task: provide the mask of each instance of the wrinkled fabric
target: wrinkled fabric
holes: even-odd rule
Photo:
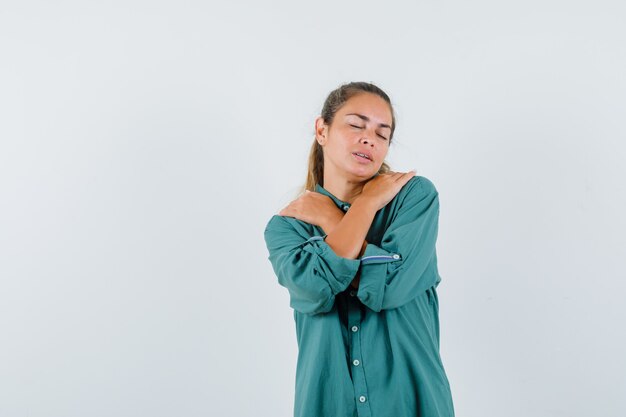
[[[441,280],[437,266],[436,243],[438,228],[439,204],[438,191],[427,177],[414,175],[388,204],[377,212],[366,237],[368,243],[362,257],[355,259],[339,257],[326,242],[323,229],[291,217],[274,215],[267,224],[264,235],[270,261],[279,284],[287,289],[294,317],[298,348],[293,417],[454,417],[454,410],[450,386],[439,352],[439,303],[436,289]],[[348,211],[351,204],[341,200],[316,183],[316,192],[329,196],[340,209]],[[360,270],[359,289],[355,290],[350,284]]]

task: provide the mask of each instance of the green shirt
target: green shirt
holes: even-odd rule
[[[439,211],[438,191],[429,179],[415,174],[388,204],[377,212],[366,237],[368,243],[361,259],[350,259],[338,256],[325,241],[326,235],[321,228],[291,217],[275,215],[269,220],[264,233],[270,261],[279,283],[288,290],[295,321],[298,349],[294,409],[294,417],[454,417],[454,411],[450,387],[439,352],[439,306],[436,288],[441,280],[437,266],[436,245]],[[348,211],[350,204],[337,198],[317,183],[316,191],[330,197],[339,208]],[[358,291],[349,285],[360,269],[360,279]]]

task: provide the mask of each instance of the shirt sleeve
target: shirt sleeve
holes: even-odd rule
[[[278,279],[279,284],[288,289],[290,296],[290,306],[295,310],[308,314],[316,314],[328,312],[332,309],[337,294],[345,290],[354,278],[360,266],[360,260],[344,258],[337,255],[325,241],[326,235],[310,236],[310,230],[284,216],[274,215],[265,228],[264,236],[269,254],[268,258]]]
[[[395,217],[384,232],[380,245],[368,243],[361,259],[359,288],[356,296],[367,306],[376,312],[401,306],[441,281],[437,270],[436,243],[438,228],[439,206],[438,192],[432,182],[425,177],[417,176],[404,186],[408,189],[396,213]]]

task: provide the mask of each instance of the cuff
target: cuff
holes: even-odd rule
[[[331,276],[335,277],[335,280],[329,278],[328,282],[334,293],[338,293],[344,291],[349,285],[356,275],[361,263],[359,259],[351,259],[338,256],[333,250],[325,241],[326,235],[321,236],[314,236],[308,239],[305,243],[305,250],[313,251],[323,260],[325,264],[331,271]]]
[[[401,255],[386,250],[374,244],[368,243],[363,255],[360,259],[361,263],[361,269],[357,297],[367,306],[375,311],[381,311],[384,291],[389,273],[402,264],[402,259]]]

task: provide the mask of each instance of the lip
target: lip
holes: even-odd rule
[[[370,153],[366,151],[356,151],[351,153],[354,155],[356,152],[361,153],[367,156],[368,157],[370,162],[373,162],[372,156],[371,153]]]
[[[366,158],[359,156],[355,155],[357,154],[352,154],[358,164],[368,165],[372,163],[372,161]]]

